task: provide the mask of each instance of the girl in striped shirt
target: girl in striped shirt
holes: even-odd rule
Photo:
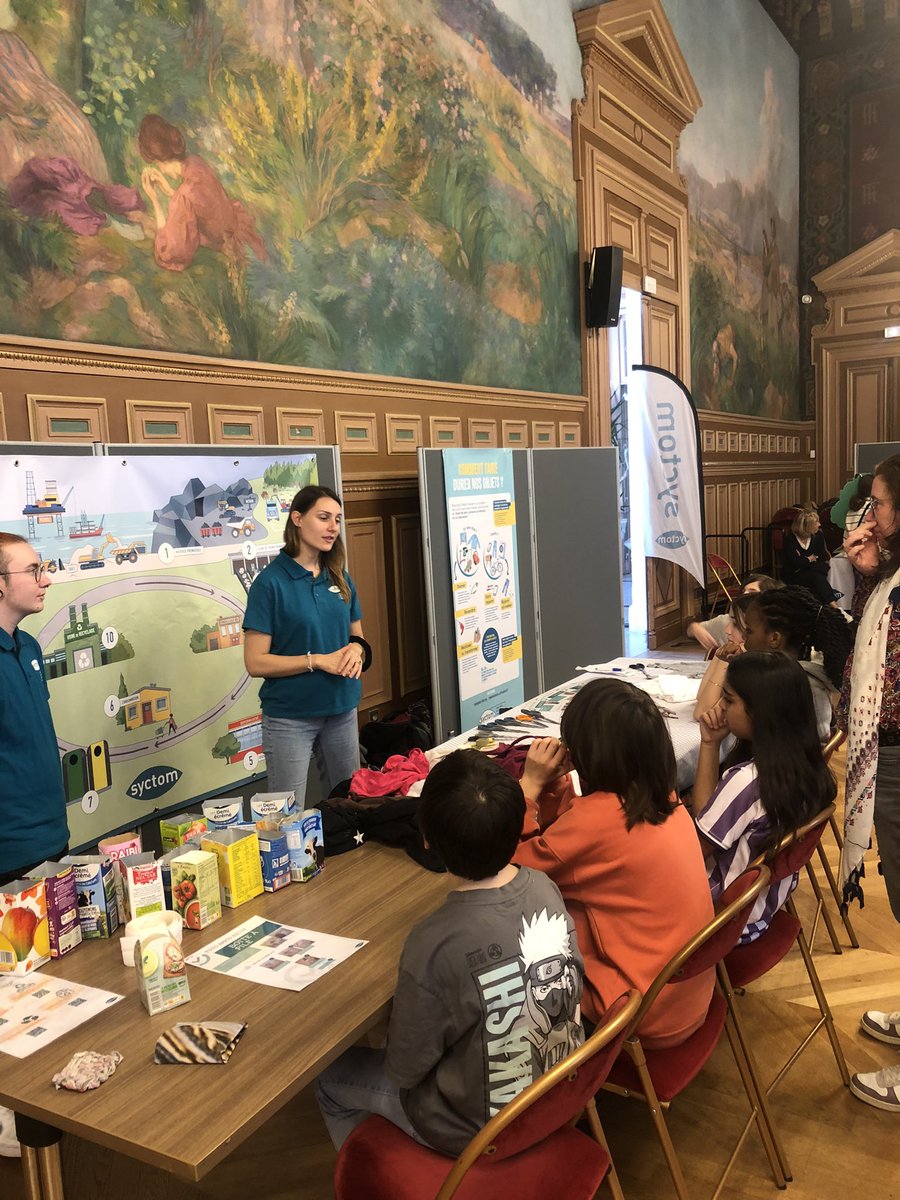
[[[759,856],[771,854],[785,835],[792,833],[833,802],[837,787],[822,755],[811,692],[805,675],[796,661],[782,651],[747,651],[730,661],[720,703],[701,717],[701,748],[690,807],[701,837],[713,901]],[[740,941],[748,942],[760,936],[798,882],[796,874],[772,885],[756,902]],[[719,779],[719,745],[730,732],[737,740]]]

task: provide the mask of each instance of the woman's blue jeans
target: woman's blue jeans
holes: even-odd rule
[[[262,716],[262,736],[270,791],[294,791],[297,808],[304,808],[310,760],[314,755],[323,790],[323,796],[327,797],[336,785],[351,776],[359,767],[359,741],[356,709],[333,716],[301,719]]]

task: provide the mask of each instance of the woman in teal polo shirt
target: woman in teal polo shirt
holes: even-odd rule
[[[326,796],[339,781],[349,778],[359,766],[357,710],[361,694],[360,674],[368,666],[369,648],[362,635],[361,614],[355,588],[344,567],[345,551],[341,536],[341,502],[331,488],[308,485],[294,496],[286,524],[284,546],[278,557],[261,572],[251,585],[243,624],[245,666],[250,676],[265,679],[260,689],[263,741],[270,791],[294,790],[297,806],[303,808],[310,757],[314,755]]]

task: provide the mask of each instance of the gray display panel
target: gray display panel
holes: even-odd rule
[[[872,472],[877,465],[884,460],[900,453],[900,442],[889,442],[885,443],[858,443],[855,448],[857,473],[863,473]]]

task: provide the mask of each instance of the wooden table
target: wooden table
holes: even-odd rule
[[[370,844],[328,861],[321,876],[230,910],[205,931],[184,931],[184,950],[190,954],[256,913],[287,924],[365,940],[370,943],[298,994],[189,968],[191,1003],[150,1018],[138,998],[134,969],[123,964],[117,935],[108,941],[92,941],[42,969],[42,973],[118,992],[126,997],[105,1012],[23,1060],[0,1054],[0,1102],[23,1114],[191,1180],[199,1180],[389,1011],[401,949],[411,926],[437,908],[451,886],[450,877],[427,872],[399,850]],[[178,1021],[245,1020],[248,1026],[228,1065],[162,1066],[151,1061],[158,1034]],[[119,1051],[124,1058],[113,1076],[98,1089],[82,1094],[52,1088],[51,1078],[77,1050]],[[43,1185],[32,1153],[22,1157],[30,1196],[62,1197],[58,1154],[43,1159]]]

